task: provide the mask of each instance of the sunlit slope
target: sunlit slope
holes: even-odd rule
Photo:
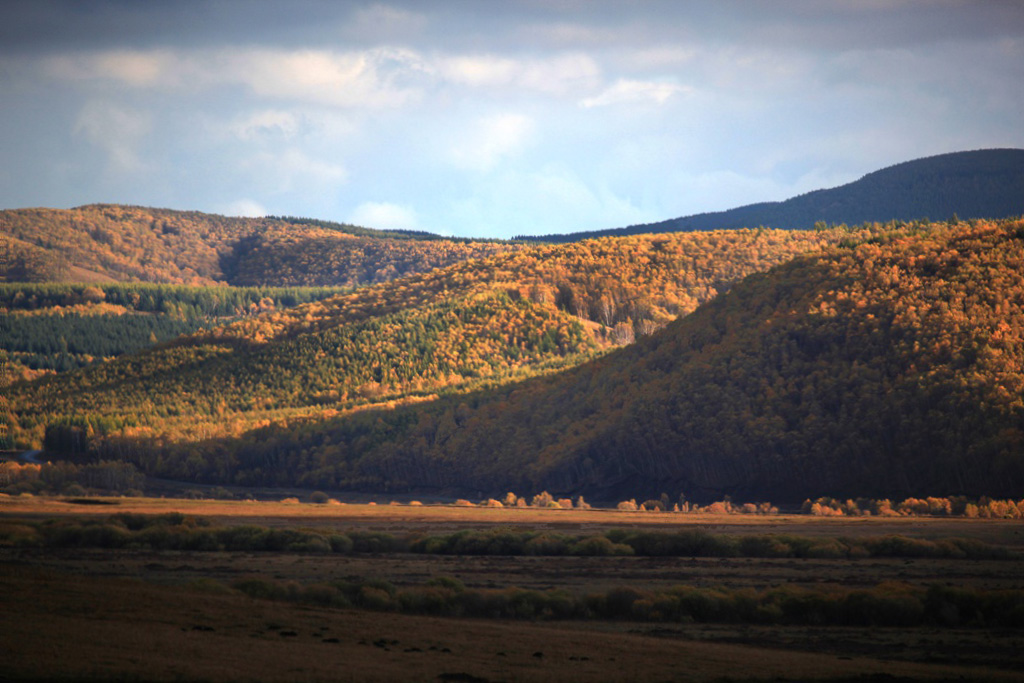
[[[237,218],[201,213],[116,205],[90,205],[67,210],[41,208],[0,211],[0,281],[63,282],[144,282],[182,284],[353,286],[375,283],[517,248],[507,243],[447,240],[420,233],[388,232],[329,222],[279,218]]]
[[[631,341],[633,335],[645,335],[710,300],[750,273],[762,271],[804,253],[818,250],[843,240],[855,240],[886,232],[886,226],[876,226],[806,232],[771,230],[743,230],[599,239],[561,245],[544,245],[483,259],[473,260],[355,292],[350,295],[240,323],[214,333],[218,336],[264,341],[330,327],[337,324],[421,306],[440,300],[495,289],[573,314],[582,321],[595,324],[598,336],[614,338],[618,327],[618,342]]]
[[[178,340],[162,348],[78,372],[14,387],[11,392],[12,432],[27,445],[41,441],[48,425],[91,430],[94,444],[102,444],[104,437],[182,443],[235,433],[261,422],[449,393],[503,383],[578,364],[607,348],[645,335],[717,295],[741,277],[854,234],[840,231],[793,233],[778,231],[740,231],[686,235],[633,237],[534,248],[463,263],[248,320]]]
[[[290,474],[318,486],[369,483],[382,488],[430,486],[471,491],[540,490],[606,496],[669,493],[797,501],[812,495],[883,496],[956,494],[1017,496],[1024,485],[1024,221],[932,226],[800,258],[744,280],[691,315],[632,345],[568,372],[428,407],[357,416],[315,429],[260,431],[234,445],[243,469],[258,469],[268,455],[260,442],[285,439],[302,464]]]

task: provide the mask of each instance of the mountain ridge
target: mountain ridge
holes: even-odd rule
[[[454,238],[416,231],[387,231],[309,218],[282,216],[244,218],[190,211],[110,204],[89,204],[69,209],[28,208],[0,210],[0,281],[164,282],[171,284],[226,284],[246,286],[354,286],[368,284],[521,247],[523,242],[562,243],[608,236],[765,227],[808,230],[823,225],[961,218],[1000,218],[1024,215],[1024,150],[1007,148],[956,152],[907,161],[872,172],[847,185],[813,191],[778,202],[764,202],[622,228],[540,236],[521,236],[508,240]]]
[[[519,249],[522,245],[490,240],[469,240],[383,231],[310,219],[228,217],[198,212],[107,204],[91,204],[66,210],[39,208],[0,211],[0,281],[19,282],[147,282],[173,284],[263,286],[360,286],[423,272],[464,260]]]
[[[948,153],[901,162],[866,174],[856,181],[832,188],[814,190],[782,201],[753,203],[722,211],[701,213],[657,222],[603,230],[541,236],[521,236],[514,239],[555,243],[606,236],[716,229],[752,228],[762,226],[780,229],[813,229],[818,223],[855,225],[870,222],[926,220],[946,221],[955,218],[1006,218],[1024,215],[1024,149],[1000,148]]]

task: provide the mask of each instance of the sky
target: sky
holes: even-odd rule
[[[388,229],[411,229],[463,237],[509,237],[622,227],[787,197],[848,182],[895,163],[951,151],[1024,146],[1024,0],[674,0],[559,0],[335,2],[324,0],[3,0],[0,17],[0,208],[118,203],[246,216],[271,214],[309,217]]]

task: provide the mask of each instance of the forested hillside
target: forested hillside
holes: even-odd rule
[[[173,459],[191,452],[195,466],[227,473],[239,483],[296,482],[319,487],[363,486],[381,490],[428,487],[483,492],[549,490],[597,497],[681,492],[696,499],[722,496],[797,501],[818,495],[894,497],[916,494],[1018,495],[1024,484],[1024,222],[1016,220],[912,227],[800,258],[742,281],[695,312],[635,344],[564,373],[420,406],[350,415],[327,422],[268,427],[241,438],[165,455]]]
[[[907,221],[925,219],[945,221],[955,218],[1004,218],[1024,216],[1024,149],[991,149],[945,154],[906,162],[871,173],[856,181],[836,188],[818,190],[783,201],[752,204],[725,211],[699,214],[648,224],[630,226],[626,228],[524,239],[562,242],[603,236],[737,228],[762,226],[785,229],[810,229],[819,223],[852,225],[867,222]]]
[[[182,339],[147,352],[56,377],[13,386],[10,391],[9,434],[23,445],[41,444],[58,449],[88,437],[94,450],[116,443],[115,452],[161,453],[159,461],[147,461],[148,469],[178,476],[224,479],[223,467],[205,460],[197,441],[240,433],[256,425],[304,416],[320,419],[346,410],[396,402],[431,400],[441,395],[502,384],[578,364],[612,347],[646,335],[720,294],[742,277],[845,239],[859,239],[887,229],[878,225],[865,229],[800,232],[757,230],[617,238],[555,246],[547,245],[462,263],[288,309],[274,311]],[[166,444],[186,444],[173,455],[162,451]],[[272,476],[286,477],[290,467],[281,466]],[[183,453],[188,466],[175,458]]]
[[[178,285],[132,284],[36,284],[0,283],[0,386],[55,371],[65,371],[141,350],[182,335],[225,324],[231,321],[330,297],[345,291],[341,288],[201,287]]]
[[[334,223],[293,218],[234,218],[201,213],[116,205],[90,205],[69,210],[27,209],[0,211],[0,282],[144,282],[201,285],[225,284],[260,285],[354,286],[386,281],[398,277],[518,248],[507,243],[447,240],[419,233],[381,231]]]

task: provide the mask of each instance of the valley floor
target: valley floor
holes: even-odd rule
[[[0,544],[0,642],[4,680],[418,681],[1024,680],[1024,630],[982,626],[895,628],[613,621],[522,621],[428,617],[255,599],[228,587],[239,578],[254,577],[298,585],[359,577],[382,577],[397,586],[421,584],[437,576],[457,578],[468,588],[507,587],[589,593],[620,586],[654,590],[678,584],[754,589],[778,585],[869,586],[888,581],[923,586],[936,583],[986,589],[1023,589],[1019,561],[918,558],[817,559],[781,558],[523,557],[438,556],[405,553],[340,555],[264,552],[159,551],[150,549],[46,548]],[[364,505],[326,506],[132,499],[108,499],[109,505],[84,505],[53,499],[19,497],[0,500],[0,521],[9,529],[23,520],[177,510],[233,524],[442,533],[496,525],[580,532],[635,526],[668,530],[692,524],[716,533],[789,533],[835,536],[899,534],[926,539],[967,536],[1020,551],[1024,523],[998,520],[750,518],[583,511],[503,510]]]

